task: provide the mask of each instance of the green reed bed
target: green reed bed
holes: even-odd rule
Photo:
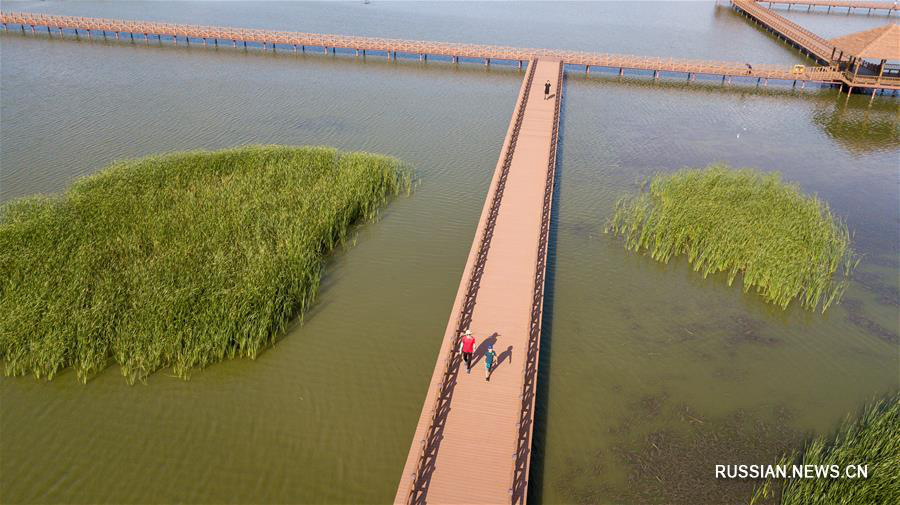
[[[785,456],[779,461],[778,465],[835,465],[841,478],[792,479],[784,481],[766,480],[759,487],[749,503],[756,504],[780,495],[779,505],[828,505],[835,504],[858,505],[900,503],[900,394],[895,394],[869,405],[858,419],[847,419],[833,438],[821,436],[812,440],[802,453]],[[845,467],[865,464],[868,475],[864,478],[844,478]]]
[[[140,380],[161,367],[172,367],[176,375],[184,377],[192,370],[230,357],[254,357],[280,334],[291,319],[302,314],[315,297],[325,256],[345,239],[354,223],[373,218],[390,196],[409,190],[410,175],[397,159],[365,153],[346,153],[323,147],[253,146],[214,152],[189,152],[116,163],[95,175],[77,181],[63,196],[21,198],[0,208],[0,355],[8,374],[51,378],[69,365],[83,381],[105,368],[112,357],[129,381]]]
[[[685,255],[693,268],[705,277],[711,273],[726,272],[729,286],[738,274],[742,273],[744,290],[754,288],[767,301],[784,308],[795,298],[805,309],[825,311],[832,303],[839,301],[848,283],[848,277],[858,260],[851,246],[850,234],[846,225],[817,197],[803,195],[796,185],[783,183],[777,173],[762,173],[749,169],[731,169],[723,165],[714,165],[704,169],[685,169],[669,174],[658,174],[652,177],[647,188],[638,195],[622,198],[604,231],[623,237],[626,249],[648,253],[655,260],[667,262],[674,256]]]

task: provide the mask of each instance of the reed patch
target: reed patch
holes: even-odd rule
[[[62,196],[27,197],[0,207],[0,355],[7,374],[50,378],[70,366],[83,382],[115,360],[130,383],[167,366],[177,375],[186,378],[191,370],[233,357],[255,357],[281,333],[288,322],[305,311],[315,297],[326,256],[347,238],[354,223],[375,218],[380,207],[392,196],[410,190],[410,173],[394,158],[365,153],[348,153],[325,147],[253,146],[213,152],[188,152],[115,163],[97,174],[77,181]]]
[[[778,465],[801,465],[813,467],[833,467],[841,469],[864,466],[867,472],[865,478],[810,478],[779,480],[769,478],[758,485],[749,505],[776,498],[779,505],[796,505],[813,503],[872,504],[900,503],[900,459],[900,394],[895,393],[867,406],[858,419],[847,418],[834,437],[819,436],[810,441],[803,451],[790,453],[779,460]]]
[[[656,174],[639,194],[621,198],[604,231],[623,238],[627,249],[647,253],[655,260],[667,263],[672,257],[685,255],[695,271],[707,276],[711,273],[726,272],[729,286],[741,273],[745,292],[752,288],[767,301],[785,309],[795,299],[804,309],[824,311],[839,300],[847,287],[850,274],[858,263],[846,224],[832,212],[827,204],[815,196],[804,195],[796,185],[782,182],[778,173],[763,173],[750,169],[732,169],[724,165],[713,165],[704,169],[683,169],[671,174]]]

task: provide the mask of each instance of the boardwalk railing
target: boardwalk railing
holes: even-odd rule
[[[526,351],[525,372],[522,377],[521,398],[521,408],[517,425],[516,450],[513,456],[513,466],[509,491],[511,505],[524,505],[527,494],[534,420],[534,411],[536,402],[541,330],[545,288],[546,262],[548,255],[549,238],[557,154],[563,78],[563,65],[560,66],[555,87],[557,91],[555,99],[553,123],[549,156],[547,162],[545,189],[543,197],[541,224],[533,285],[532,303],[528,344]]]
[[[659,72],[667,72],[794,81],[839,82],[840,74],[832,70],[809,67],[800,72],[795,72],[789,67],[781,65],[753,65],[751,69],[742,63],[593,53],[587,52],[457,43],[436,42],[309,33],[121,20],[11,12],[2,12],[0,20],[4,26],[12,25],[47,28],[48,32],[52,29],[93,31],[142,35],[145,39],[151,36],[172,38],[173,43],[179,39],[213,41],[217,46],[219,41],[230,41],[234,45],[247,42],[270,46],[312,47],[349,49],[360,52],[372,51],[396,58],[396,53],[447,56],[458,62],[460,58],[482,59],[489,63],[491,59],[521,62],[536,59],[558,60],[570,65],[583,65],[587,69],[598,67],[625,69],[652,71],[656,77]],[[746,0],[734,0],[757,10],[769,11]]]
[[[887,10],[889,15],[898,8],[897,3],[885,1],[869,1],[847,0],[754,0],[760,3],[773,5],[788,5],[790,7],[796,5],[802,5],[810,7],[819,6],[831,8],[848,8],[848,13],[852,9],[883,10]]]

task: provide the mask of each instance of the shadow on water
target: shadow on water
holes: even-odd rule
[[[559,218],[560,187],[563,179],[562,174],[563,158],[561,146],[565,135],[565,112],[566,98],[564,93],[561,98],[555,180],[552,197],[552,205],[549,230],[542,316],[540,352],[537,391],[535,403],[535,418],[532,437],[532,451],[528,491],[528,502],[533,503],[541,503],[544,486],[545,443],[547,430],[550,362],[554,308]],[[568,78],[565,72],[563,84]]]

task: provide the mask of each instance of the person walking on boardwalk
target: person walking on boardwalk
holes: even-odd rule
[[[492,345],[488,343],[487,350],[485,353],[485,359],[486,373],[485,380],[490,382],[490,378],[492,371],[492,369],[497,360],[497,354],[494,350]]]
[[[471,365],[474,349],[475,339],[472,335],[471,330],[467,329],[464,335],[460,341],[460,347],[467,370],[467,374],[471,372]]]
[[[551,87],[551,83],[548,79],[544,85],[544,98],[545,100],[549,98],[550,91]]]

